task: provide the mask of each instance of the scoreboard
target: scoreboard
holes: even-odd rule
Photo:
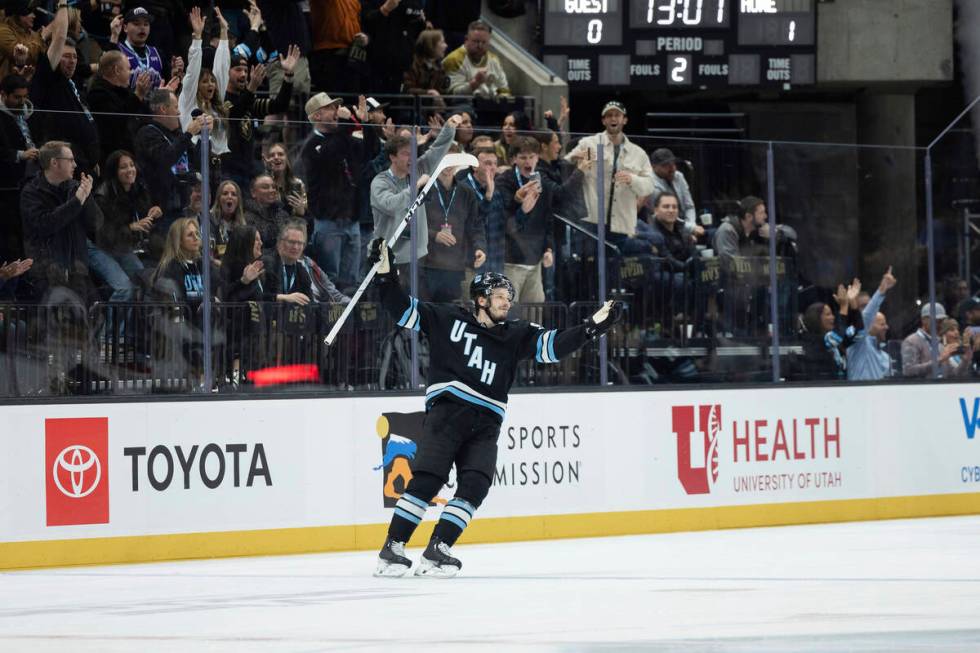
[[[788,88],[792,85],[813,85],[816,81],[816,0],[545,0],[543,19],[544,30],[543,59],[546,65],[566,79],[572,89],[614,86],[643,89],[753,87]]]

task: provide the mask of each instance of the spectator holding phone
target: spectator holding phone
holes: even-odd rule
[[[965,344],[961,336],[959,324],[954,318],[946,318],[941,322],[938,334],[942,347],[943,354],[949,353],[940,364],[941,373],[943,378],[964,378],[969,376],[972,365],[974,352],[973,344],[968,341]]]

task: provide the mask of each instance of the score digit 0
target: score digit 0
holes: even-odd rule
[[[602,34],[603,22],[599,19],[593,19],[588,22],[586,38],[589,43],[594,45],[600,43],[602,39]]]

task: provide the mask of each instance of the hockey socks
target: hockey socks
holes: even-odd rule
[[[433,538],[437,539],[450,547],[454,545],[471,520],[476,508],[466,500],[458,498],[454,498],[447,503],[433,532]]]
[[[428,503],[408,493],[404,493],[395,506],[388,533],[390,539],[400,542],[408,542],[418,525],[423,519]]]

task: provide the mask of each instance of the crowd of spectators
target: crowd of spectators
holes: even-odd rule
[[[764,200],[748,195],[718,224],[698,213],[682,161],[668,148],[646,149],[628,139],[629,108],[617,101],[607,102],[594,122],[603,130],[577,140],[570,139],[568,102],[538,125],[512,98],[507,75],[490,47],[493,29],[479,18],[480,3],[461,0],[218,0],[79,1],[8,1],[0,29],[0,197],[6,209],[0,223],[0,293],[5,301],[45,302],[54,288],[70,291],[79,302],[173,301],[196,309],[210,295],[224,302],[345,303],[364,275],[364,247],[372,237],[389,238],[444,154],[463,150],[477,156],[477,168],[444,171],[415,215],[415,246],[407,229],[392,249],[401,268],[418,263],[420,297],[434,301],[460,301],[473,274],[494,270],[511,278],[518,303],[588,299],[582,285],[555,271],[595,259],[599,223],[616,264],[631,256],[651,264],[641,277],[640,295],[656,288],[657,321],[687,326],[668,335],[738,337],[766,332],[768,277],[739,276],[739,261],[777,255],[792,260],[798,236],[787,224],[771,229]],[[930,318],[902,344],[900,361],[886,350],[888,325],[880,306],[895,280],[888,271],[873,297],[862,296],[859,281],[839,288],[831,301],[796,308],[788,294],[773,298],[790,323],[798,317],[804,352],[790,373],[800,378],[871,380],[896,375],[927,375],[931,365]],[[961,304],[958,324],[935,306],[943,375],[971,374],[980,309],[954,285],[946,289]],[[384,98],[400,93],[426,98],[425,126],[414,125]],[[691,291],[711,259],[721,270],[698,297]],[[211,258],[204,262],[203,235]]]

